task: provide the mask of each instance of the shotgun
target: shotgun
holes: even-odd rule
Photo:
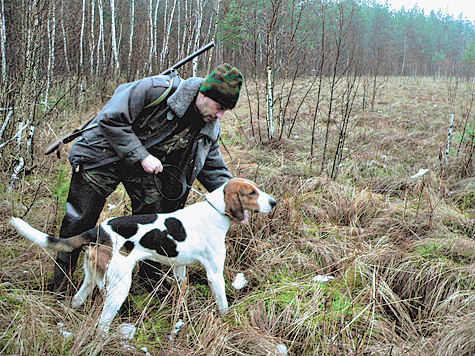
[[[44,153],[46,156],[54,152],[63,145],[69,143],[77,138],[82,135],[82,133],[96,126],[92,126],[88,127],[91,122],[97,117],[95,116],[89,119],[89,120],[58,140],[57,140],[47,147]],[[199,49],[185,58],[159,74],[160,75],[167,75],[171,73],[179,68],[183,66],[198,56],[215,46],[214,40]]]

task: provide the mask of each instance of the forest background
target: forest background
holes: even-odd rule
[[[370,2],[340,1],[231,0],[227,1],[184,0],[1,0],[0,33],[0,191],[3,197],[0,206],[0,354],[146,354],[245,355],[473,355],[475,326],[475,164],[475,23],[439,12],[426,14],[419,8],[393,11],[388,6]],[[80,125],[99,111],[119,84],[159,73],[211,40],[217,46],[179,70],[180,77],[203,76],[223,61],[239,66],[246,78],[238,106],[222,120],[222,151],[232,173],[254,180],[280,200],[276,212],[269,217],[253,216],[249,225],[232,227],[227,240],[226,282],[232,312],[224,318],[218,318],[201,268],[190,268],[187,289],[182,295],[172,289],[160,296],[135,287],[117,321],[132,323],[138,328],[134,340],[124,341],[119,332],[102,339],[93,329],[101,306],[99,297],[90,301],[87,308],[74,311],[45,290],[53,269],[54,258],[20,238],[7,223],[11,215],[24,217],[30,224],[50,233],[57,233],[65,206],[70,168],[65,155],[43,156],[48,144]],[[121,188],[110,197],[102,218],[130,213],[129,201]],[[230,285],[238,272],[244,272],[250,283],[240,291]],[[185,320],[181,331],[174,333],[177,318]],[[74,283],[82,281],[78,270]],[[192,194],[190,203],[201,198]]]

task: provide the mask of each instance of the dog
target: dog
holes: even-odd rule
[[[104,293],[104,305],[98,324],[99,329],[107,333],[113,320],[127,296],[131,286],[133,269],[137,262],[146,259],[154,260],[171,267],[175,277],[181,285],[185,281],[186,266],[198,262],[204,266],[211,289],[219,311],[222,315],[227,312],[228,304],[225,293],[224,268],[226,253],[225,236],[232,222],[247,223],[249,211],[265,213],[271,212],[277,203],[276,199],[259,189],[257,185],[249,180],[234,178],[212,192],[205,195],[205,200],[191,205],[172,213],[162,214],[134,215],[110,218],[94,228],[78,235],[67,238],[54,237],[32,227],[21,219],[12,217],[11,222],[18,232],[34,242],[46,248],[58,251],[70,251],[88,245],[84,260],[85,278],[83,284],[73,298],[71,303],[72,307],[78,307],[83,304],[96,286]]]

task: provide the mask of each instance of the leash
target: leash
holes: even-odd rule
[[[214,209],[221,215],[227,215],[222,213],[207,199],[206,195],[196,189],[192,186],[187,183],[185,175],[182,169],[174,165],[168,164],[164,164],[162,174],[167,173],[170,177],[174,178],[177,182],[181,183],[182,187],[181,188],[182,190],[178,197],[169,197],[164,194],[157,179],[158,179],[157,175],[153,173],[154,177],[154,182],[157,190],[160,195],[164,198],[170,201],[175,201],[179,200],[186,194],[186,190],[189,189],[194,192],[200,196]],[[174,174],[168,170],[170,168],[176,169],[179,173],[179,177]]]

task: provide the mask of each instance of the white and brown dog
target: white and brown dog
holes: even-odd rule
[[[186,266],[198,262],[204,266],[210,286],[221,314],[227,312],[228,304],[225,293],[225,284],[223,275],[226,251],[225,244],[225,236],[232,221],[246,222],[248,211],[267,213],[271,211],[276,204],[276,200],[262,191],[251,181],[234,178],[206,196],[206,201],[196,203],[169,214],[133,215],[107,219],[96,227],[79,235],[68,238],[60,238],[51,236],[35,229],[19,218],[11,218],[11,222],[21,234],[43,247],[59,251],[70,251],[89,244],[84,261],[85,279],[80,289],[72,300],[72,307],[81,307],[96,285],[105,292],[104,305],[98,325],[103,331],[107,332],[113,319],[128,295],[131,285],[133,268],[138,261],[146,259],[154,260],[172,267],[175,277],[181,283],[185,280]]]

